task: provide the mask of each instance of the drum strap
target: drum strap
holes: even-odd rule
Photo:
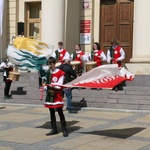
[[[113,58],[114,58],[114,50],[111,46],[109,50],[110,52],[110,57]],[[112,59],[110,63],[112,64]]]
[[[76,52],[74,52],[73,55],[73,60],[77,59],[76,58]]]
[[[47,88],[46,95],[46,100],[44,101],[49,102],[53,102],[54,100],[54,91],[52,87],[48,86]],[[50,70],[49,70],[46,76],[47,79],[46,84],[50,84],[52,79],[52,74],[50,72]]]
[[[56,59],[59,60],[59,51],[57,50],[55,51],[56,57]]]
[[[94,49],[91,53],[91,59],[94,60]]]

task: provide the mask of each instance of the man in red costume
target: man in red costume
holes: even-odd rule
[[[62,90],[60,86],[57,86],[57,84],[60,85],[62,85],[64,81],[64,75],[65,73],[61,70],[55,67],[56,61],[56,59],[52,57],[51,56],[48,60],[49,68],[50,68],[47,73],[46,76],[46,84],[52,84],[50,85],[56,84],[53,86],[47,86],[47,91],[46,98],[44,106],[50,110],[50,116],[52,129],[47,135],[46,133],[47,137],[49,135],[57,134],[58,133],[56,124],[55,109],[57,109],[59,115],[62,128],[63,136],[65,137],[69,136],[68,135],[66,127],[66,124],[65,117],[63,113],[63,108],[64,104],[63,99],[63,95]]]
[[[52,54],[52,58],[53,56],[57,61],[58,62],[63,62],[64,61],[63,58],[66,57],[70,57],[70,55],[67,51],[67,50],[63,48],[63,43],[62,42],[58,42],[58,49]]]
[[[103,64],[102,62],[104,61],[107,61],[106,55],[104,54],[103,50],[100,49],[100,47],[99,43],[95,42],[93,46],[93,51],[92,51],[90,56],[89,57],[90,60],[95,61],[96,61],[98,67],[99,66]]]
[[[88,57],[86,56],[84,51],[81,50],[81,48],[80,44],[76,44],[75,47],[75,53],[74,51],[71,55],[71,60],[74,61],[79,61],[80,63],[79,69],[78,72],[80,74],[82,74],[83,70],[84,70],[83,61],[88,61]]]
[[[107,54],[107,62],[111,64],[118,64],[118,67],[122,67],[121,62],[125,57],[125,53],[122,47],[119,46],[119,42],[115,39],[114,38],[111,42],[111,47],[108,49]],[[125,85],[125,82],[122,83],[114,87],[113,90],[123,90],[123,85]]]
[[[117,40],[115,39],[114,38],[111,42],[111,47],[108,49],[107,54],[107,62],[111,64],[118,64],[118,67],[121,67],[121,62],[125,57],[125,53],[123,49],[117,44],[119,44]]]

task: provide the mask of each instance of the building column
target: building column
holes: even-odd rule
[[[6,60],[6,49],[8,45],[9,44],[10,44],[7,40],[9,39],[8,35],[8,31],[9,32],[11,31],[7,29],[11,28],[10,27],[10,25],[8,25],[8,21],[10,18],[8,15],[8,5],[10,8],[10,4],[11,5],[9,1],[6,1],[4,0],[3,16],[3,27],[2,25],[3,29],[2,37],[1,35],[0,37],[0,62],[2,62],[5,58]]]
[[[135,0],[134,3],[134,17],[133,34],[133,52],[132,57],[130,60],[131,63],[130,64],[126,64],[126,67],[132,72],[136,74],[150,74],[150,39],[149,35],[150,31],[150,14],[149,12],[150,0],[144,0],[144,3],[143,0]]]
[[[144,3],[143,0],[135,0],[134,3],[134,18],[133,35],[133,55],[130,61],[130,62],[141,63],[145,63],[150,62],[150,28],[150,14],[149,12],[150,0],[144,0]]]
[[[64,42],[64,34],[65,16],[65,0],[42,0],[42,28],[41,33],[42,41],[47,43],[48,44],[54,45],[54,49],[57,49],[58,42],[60,41]]]

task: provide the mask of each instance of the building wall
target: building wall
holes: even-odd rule
[[[66,1],[65,10],[65,25],[64,40],[64,44],[67,50],[68,50],[71,54],[74,50],[75,45],[79,43],[80,39],[79,40],[80,26],[80,0],[68,0]]]
[[[4,2],[4,6],[3,21],[3,33],[1,38],[0,36],[0,49],[1,61],[5,59],[6,57],[6,49],[8,44],[12,44],[12,37],[16,35],[16,0],[7,0],[7,1],[5,0]]]
[[[93,42],[94,42],[94,33],[93,29],[94,23],[92,19],[93,19],[93,9],[94,1],[90,0],[89,1],[89,7],[88,9],[84,9],[83,6],[83,0],[75,0],[77,1],[71,0],[66,0],[65,13],[65,20],[64,39],[64,46],[68,49],[70,53],[74,51],[75,44],[81,43],[80,42],[80,21],[83,20],[90,20],[91,22],[90,31],[91,29],[91,44],[82,44],[81,46],[84,51],[87,52],[91,51]],[[20,22],[24,22],[25,20],[25,2],[42,1],[40,0],[10,0],[8,1],[7,10],[8,10],[7,15],[8,21],[7,30],[7,44],[11,44],[12,42],[12,38],[13,36],[17,36],[17,23]],[[54,43],[49,43],[52,44]]]
[[[92,49],[94,42],[100,42],[100,6],[101,0],[60,0],[55,1],[45,0],[9,0],[5,1],[4,18],[4,22],[3,29],[4,29],[2,38],[0,38],[2,50],[2,57],[5,58],[5,52],[7,45],[12,43],[12,37],[17,35],[17,22],[24,22],[25,14],[24,16],[25,10],[25,2],[41,1],[41,2],[46,4],[42,5],[42,11],[45,11],[43,16],[42,25],[43,26],[42,31],[42,42],[53,41],[54,38],[56,40],[49,44],[55,44],[55,48],[57,47],[57,43],[58,39],[62,40],[64,43],[64,47],[66,47],[71,54],[74,50],[75,44],[80,43],[80,34],[81,20],[90,20],[90,37],[91,39],[89,44],[81,44],[82,49],[88,54]],[[137,19],[134,18],[134,35],[133,40],[134,44],[133,57],[130,61],[137,63],[145,63],[150,61],[148,55],[149,57],[149,50],[146,47],[142,58],[141,57],[141,51],[139,48],[139,43],[141,47],[142,46],[137,39],[141,39],[141,32],[144,38],[143,37],[144,43],[148,43],[148,33],[146,30],[143,34],[142,28],[141,31],[137,30],[137,24],[140,29],[143,22],[149,23],[148,17],[146,20],[142,21],[144,18],[142,17]],[[144,9],[150,2],[149,0],[146,0],[144,4],[141,0],[138,1],[134,1],[135,8],[134,16],[137,16],[140,11],[139,6],[143,5]],[[56,28],[57,33],[52,31],[53,29],[50,31],[45,27],[49,27],[51,24],[51,22],[59,22],[57,20],[61,21],[57,24],[58,32]],[[50,16],[47,17],[47,14],[53,12],[58,13],[57,8],[55,12],[53,6],[58,6],[62,9],[57,15],[57,19],[51,13],[51,15],[53,20],[51,20]],[[86,1],[89,3],[89,7],[87,9],[83,8],[83,2]],[[45,26],[48,18],[49,18],[49,25]],[[147,14],[147,8],[143,13]],[[149,47],[148,44],[143,44],[147,47]],[[48,7],[46,5],[51,2],[51,3]],[[55,27],[55,23],[53,23],[53,27]],[[140,57],[136,58],[137,54]],[[49,12],[47,12],[51,9],[53,9]],[[60,13],[64,11],[64,14]],[[139,23],[136,23],[138,19]],[[45,10],[46,6],[48,9]],[[146,71],[143,71],[142,74]],[[138,71],[134,71],[135,73]],[[148,75],[149,73],[150,71],[148,71]]]
[[[7,15],[7,31],[6,29],[7,35],[7,44],[11,44],[12,42],[12,37],[15,36],[16,36],[16,32],[17,28],[16,29],[17,21],[17,9],[16,11],[17,1],[15,0],[8,0],[7,9],[8,10]]]
[[[6,25],[7,19],[7,7],[6,9],[7,5],[7,1],[6,3],[5,1],[4,6],[3,21],[2,28],[3,32],[2,30],[2,36],[0,36],[0,59],[1,63],[3,59],[4,61],[4,58],[6,58],[5,52],[6,48],[7,43],[6,45],[6,43],[7,39],[6,41],[7,35],[6,37],[7,32],[6,34],[7,23]]]
[[[88,8],[84,8],[83,5],[85,4],[82,4],[86,1],[81,0],[80,1],[80,21],[83,20],[90,20],[90,35],[91,41],[90,39],[90,44],[83,44],[81,45],[83,49],[87,54],[92,50],[92,46],[94,41],[94,34],[93,30],[94,24],[93,16],[94,8],[94,1],[92,0],[88,0],[87,2],[89,3],[89,7]]]

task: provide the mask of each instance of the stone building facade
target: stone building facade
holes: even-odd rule
[[[148,8],[150,1],[148,0],[142,1],[144,0],[107,0],[5,0],[3,23],[3,34],[0,38],[1,44],[2,58],[5,58],[5,50],[8,44],[12,44],[12,40],[13,36],[18,36],[18,23],[23,23],[24,27],[23,36],[38,39],[49,44],[54,45],[54,51],[57,47],[58,41],[63,41],[66,48],[70,53],[74,51],[74,45],[80,43],[83,50],[88,54],[92,49],[94,42],[99,42],[105,54],[110,45],[111,38],[117,38],[124,49],[126,53],[126,58],[124,62],[127,68],[132,72],[138,74],[150,74],[150,60],[149,39],[150,22]]]

